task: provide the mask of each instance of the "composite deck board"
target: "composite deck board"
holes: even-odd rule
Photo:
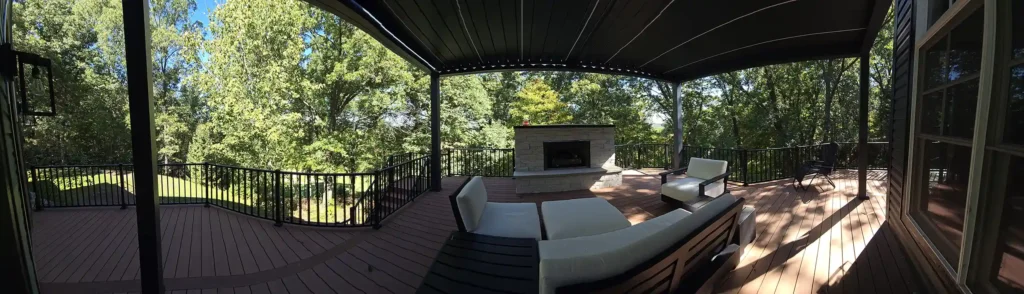
[[[188,293],[410,293],[418,288],[450,232],[457,229],[447,196],[465,177],[442,178],[443,191],[426,193],[386,219],[379,231],[366,228],[324,228],[287,224],[279,228],[271,221],[247,216],[221,208],[198,205],[165,205],[161,207],[161,230],[167,290]],[[921,291],[916,271],[905,262],[906,255],[885,221],[886,185],[883,172],[873,172],[869,182],[870,200],[856,200],[856,179],[853,171],[836,174],[836,189],[817,181],[808,192],[794,190],[786,180],[744,186],[729,184],[729,189],[756,209],[756,238],[742,257],[739,265],[716,286],[716,293],[855,293],[866,292],[899,293]],[[137,292],[138,268],[137,232],[134,208],[103,207],[50,209],[34,215],[33,248],[42,289],[49,293],[104,293]],[[634,225],[674,210],[660,200],[658,170],[628,171],[619,187],[582,191],[517,195],[512,178],[484,178],[490,201],[536,203],[547,201],[597,197],[608,200]],[[88,288],[74,287],[78,282],[92,282]],[[121,280],[136,280],[136,285],[115,282]]]

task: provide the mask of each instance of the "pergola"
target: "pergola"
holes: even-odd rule
[[[827,58],[860,57],[859,149],[867,149],[869,51],[890,5],[890,0],[833,1],[787,0],[687,1],[665,0],[636,1],[603,0],[306,0],[352,23],[407,60],[431,74],[431,188],[441,189],[440,77],[493,71],[530,70],[580,71],[637,76],[675,83],[673,164],[678,165],[682,140],[680,83],[709,75],[757,66]],[[159,213],[156,195],[156,158],[155,153],[148,1],[123,0],[126,58],[136,185],[140,263],[143,293],[163,292]],[[867,154],[861,151],[858,155],[858,195],[866,198]]]

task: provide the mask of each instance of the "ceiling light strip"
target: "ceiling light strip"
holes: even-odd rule
[[[454,1],[456,4],[460,19],[461,19],[462,23],[461,23],[463,27],[467,37],[468,37],[473,48],[475,53],[478,55],[478,59],[482,62],[483,62],[482,57],[476,47],[472,37],[468,30],[465,20],[461,11],[461,5],[459,4],[459,0]]]
[[[793,36],[775,39],[754,44],[742,47],[727,51],[704,58],[687,64],[682,66],[677,67],[668,71],[664,72],[665,75],[671,72],[705,60],[737,51],[769,43],[791,39],[819,35],[820,35],[849,32],[866,30],[866,28],[858,28],[854,29],[849,29],[832,31],[812,33]]]
[[[411,53],[433,71],[437,71],[437,69],[427,61],[414,50],[402,41],[389,30],[369,11],[357,3],[353,0],[349,0],[350,7],[357,7],[361,12],[367,16],[369,16],[372,21],[378,25],[376,26],[382,30],[391,37],[393,41],[397,43]]]
[[[579,40],[584,32],[596,9],[600,2],[600,0],[597,0],[594,5],[588,17],[580,31],[577,38],[574,42],[570,50],[566,56],[563,60],[563,62],[567,60],[573,51]]]
[[[672,0],[656,15],[654,19],[647,23],[643,29],[628,42],[623,46],[604,63],[609,63],[615,57],[625,48],[631,44],[634,40],[644,33],[644,31],[660,17],[663,13],[675,0]]]
[[[700,34],[693,37],[675,46],[640,66],[643,67],[652,62],[658,59],[664,55],[694,40],[704,35],[716,30],[720,28],[736,21],[768,9],[797,1],[798,0],[790,0],[783,2],[779,3],[762,8],[744,15],[733,19],[727,22],[721,24]]]

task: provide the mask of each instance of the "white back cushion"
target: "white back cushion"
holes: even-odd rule
[[[541,293],[553,293],[557,287],[580,283],[595,281],[620,274],[655,256],[675,243],[726,208],[736,200],[731,194],[724,194],[693,214],[684,210],[679,209],[624,229],[597,235],[555,240],[539,241],[540,265],[540,282],[539,289]]]
[[[467,231],[474,231],[479,225],[480,219],[483,214],[488,198],[486,190],[483,183],[482,177],[477,176],[472,178],[465,186],[456,197],[456,202],[464,224]]]
[[[727,169],[728,163],[727,161],[713,160],[694,157],[690,159],[687,172],[685,173],[690,177],[695,177],[703,179],[709,179],[725,173]]]

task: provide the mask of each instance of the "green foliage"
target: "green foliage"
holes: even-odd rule
[[[516,98],[511,104],[510,116],[512,121],[509,123],[515,123],[516,121],[539,125],[556,124],[564,124],[573,119],[569,112],[567,104],[559,100],[558,94],[543,80],[539,79],[534,79],[527,83],[525,87],[517,93]]]
[[[405,152],[423,153],[429,150],[429,76],[341,18],[298,0],[226,0],[210,12],[208,25],[189,21],[196,12],[196,0],[153,0],[151,23],[157,152],[162,162],[205,162],[284,170],[330,172],[366,171],[377,166],[386,155]],[[125,78],[120,0],[30,0],[14,2],[13,34],[17,50],[35,52],[53,60],[58,117],[31,118],[25,128],[25,152],[29,165],[129,162],[131,156]],[[532,124],[615,124],[618,144],[669,142],[672,134],[674,85],[640,78],[576,72],[500,72],[442,78],[441,134],[444,148],[486,147],[511,148],[514,127],[527,120]],[[684,142],[695,145],[751,148],[809,144],[826,140],[854,141],[856,134],[857,86],[856,59],[801,62],[741,70],[682,83]],[[890,17],[872,51],[871,137],[884,140],[888,124],[891,83],[892,26]]]

